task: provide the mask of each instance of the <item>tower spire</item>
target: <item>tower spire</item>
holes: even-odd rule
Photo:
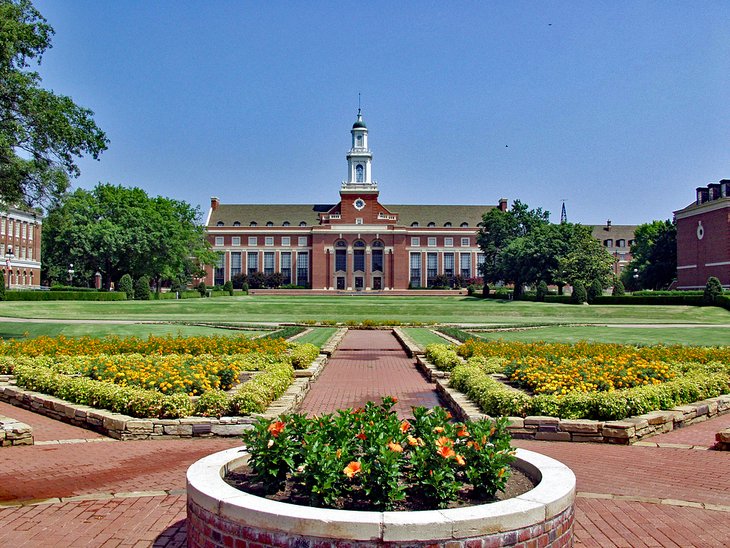
[[[567,223],[567,216],[565,204],[566,199],[563,199],[562,202],[561,217],[561,221],[560,219],[561,224]]]

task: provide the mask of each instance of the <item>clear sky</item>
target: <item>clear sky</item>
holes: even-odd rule
[[[496,204],[500,196],[549,210],[558,222],[563,198],[572,222],[634,224],[667,218],[693,200],[695,187],[730,177],[730,1],[588,2],[350,2],[137,1],[35,0],[35,4],[57,32],[40,68],[44,85],[91,109],[112,142],[99,162],[84,159],[76,185],[90,189],[99,181],[144,188],[148,193],[184,200],[207,210],[211,194],[225,203],[335,203],[347,168],[345,159],[360,92],[373,155],[373,172],[383,204]]]

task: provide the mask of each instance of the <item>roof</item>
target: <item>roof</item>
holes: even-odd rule
[[[607,239],[618,240],[623,239],[627,241],[634,240],[635,235],[635,231],[638,225],[611,225],[608,228],[606,224],[601,225],[586,225],[592,227],[592,236],[602,242]]]
[[[319,213],[329,211],[337,204],[221,204],[210,214],[208,226],[216,226],[220,221],[225,226],[233,226],[234,222],[239,222],[241,226],[249,226],[253,221],[259,226],[265,226],[269,221],[275,226],[282,226],[285,221],[292,226],[298,226],[303,220],[308,226],[319,225]],[[383,205],[394,214],[399,214],[399,225],[410,226],[417,221],[420,227],[426,227],[432,222],[439,228],[449,221],[453,227],[458,227],[465,222],[471,227],[476,227],[481,220],[484,213],[496,207],[492,205]]]

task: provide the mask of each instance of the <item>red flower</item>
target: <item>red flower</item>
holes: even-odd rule
[[[447,459],[455,455],[455,453],[451,447],[444,445],[439,448],[437,452],[440,456],[446,459]]]
[[[343,469],[343,473],[349,478],[352,478],[356,474],[361,471],[361,464],[357,461],[352,461]]]
[[[364,441],[367,437],[364,432],[360,432],[360,433],[356,435],[356,439],[357,438]]]
[[[272,423],[268,426],[268,430],[271,435],[276,438],[283,431],[285,427],[285,422],[277,421]]]
[[[470,435],[466,427],[462,426],[462,428],[457,432],[457,436],[460,437],[467,437]]]
[[[411,425],[407,420],[405,420],[401,422],[400,426],[400,430],[403,434],[404,433],[410,429]]]

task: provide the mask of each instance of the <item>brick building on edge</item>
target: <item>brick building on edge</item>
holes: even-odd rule
[[[214,249],[221,252],[219,263],[207,272],[206,283],[220,285],[240,274],[281,272],[285,283],[321,290],[352,290],[375,291],[427,287],[436,275],[459,276],[465,279],[477,277],[483,256],[476,242],[476,231],[484,213],[496,206],[506,211],[507,199],[501,199],[498,205],[384,205],[380,203],[377,183],[372,179],[372,154],[368,147],[368,130],[359,111],[351,130],[351,147],[347,155],[348,179],[341,184],[339,202],[332,204],[296,205],[269,204],[265,205],[223,204],[214,196],[205,222],[207,235]]]
[[[677,289],[697,289],[704,288],[708,278],[713,275],[719,279],[724,288],[730,288],[730,180],[724,179],[717,183],[713,183],[696,189],[696,201],[684,208],[674,212],[677,228]]]

